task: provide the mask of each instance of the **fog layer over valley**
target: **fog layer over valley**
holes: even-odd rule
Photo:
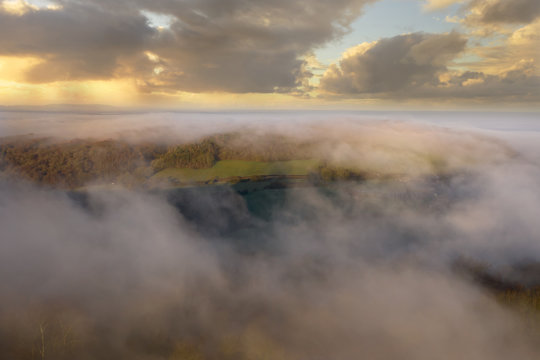
[[[76,190],[35,183],[12,176],[3,177],[0,187],[0,357],[10,359],[454,359],[535,359],[540,352],[540,321],[538,299],[540,247],[540,167],[536,161],[540,150],[531,131],[526,141],[505,129],[459,127],[459,114],[438,123],[420,116],[407,119],[325,113],[310,118],[310,114],[167,114],[107,115],[80,115],[80,126],[61,126],[70,114],[39,114],[35,117],[50,117],[54,132],[28,120],[25,132],[15,126],[18,120],[35,115],[3,113],[0,125],[6,136],[51,137],[50,143],[63,144],[74,139],[115,140],[131,145],[150,143],[166,146],[195,143],[210,136],[234,134],[239,147],[270,149],[274,141],[305,145],[301,160],[319,159],[326,168],[357,171],[361,178],[335,177],[293,186],[250,187],[251,182],[179,187],[97,187],[98,178]],[[103,134],[85,132],[85,123],[103,120]],[[505,121],[510,125],[521,115],[506,115]]]

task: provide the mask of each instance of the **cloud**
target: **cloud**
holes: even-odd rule
[[[64,3],[61,10],[42,9],[29,11],[17,16],[4,12],[0,12],[0,51],[3,55],[40,57],[43,62],[30,68],[26,75],[26,80],[30,82],[49,82],[63,80],[98,79],[107,79],[117,76],[121,61],[134,57],[140,52],[144,50],[147,43],[157,31],[149,27],[145,18],[137,13],[114,14],[96,6],[73,3]]]
[[[141,87],[150,90],[223,91],[242,92],[288,92],[302,85],[303,80],[311,76],[303,57],[314,48],[338,37],[347,31],[348,25],[358,14],[365,1],[342,0],[331,4],[320,0],[314,1],[275,1],[267,2],[219,1],[189,2],[189,11],[161,7],[150,9],[154,11],[168,11],[179,19],[168,30],[163,32],[155,52],[163,59],[161,73],[141,83]]]
[[[254,95],[268,103],[267,95],[287,105],[319,94],[321,101],[346,97],[363,97],[367,100],[438,98],[450,101],[457,98],[488,99],[523,102],[536,101],[534,89],[538,81],[537,58],[538,2],[525,0],[514,1],[492,0],[473,1],[433,0],[427,2],[427,10],[437,10],[455,3],[462,3],[459,26],[470,35],[455,32],[440,34],[415,33],[386,38],[349,49],[340,62],[327,67],[313,58],[314,50],[345,35],[365,5],[377,0],[339,0],[330,4],[325,0],[272,1],[214,0],[149,1],[60,0],[47,6],[23,0],[0,1],[0,56],[7,67],[16,60],[20,61],[1,86],[8,103],[18,103],[23,95],[41,102],[111,102],[104,88],[114,89],[116,103],[159,102],[185,106],[207,102],[207,96],[217,103],[219,95],[224,103],[238,102],[241,97],[248,105]],[[492,40],[488,45],[476,46],[478,36]],[[319,73],[327,69],[321,80]]]
[[[432,96],[447,96],[457,98],[488,98],[506,100],[538,102],[540,99],[536,90],[540,84],[540,77],[534,73],[537,72],[535,63],[531,60],[522,60],[510,68],[494,75],[475,72],[470,72],[458,73],[451,76],[439,93],[433,93]],[[427,88],[422,95],[429,97]]]
[[[469,50],[483,55],[483,60],[465,64],[465,68],[474,69],[476,65],[479,70],[453,70],[459,57],[465,53],[466,38],[458,33],[438,34],[415,33],[382,39],[374,43],[362,44],[346,51],[338,64],[332,64],[321,78],[321,88],[326,96],[365,97],[373,97],[403,99],[428,98],[451,99],[474,99],[478,100],[495,99],[510,101],[523,101],[536,102],[540,99],[536,90],[540,84],[535,58],[522,58],[518,55],[530,52],[530,31],[521,31],[504,46],[498,48],[480,47]],[[506,68],[500,59],[508,57]],[[489,68],[490,56],[494,59],[493,67]],[[522,46],[522,41],[528,45]],[[490,49],[493,53],[488,56]]]
[[[540,14],[540,6],[537,1],[533,0],[426,0],[424,8],[430,11],[434,11],[443,9],[455,4],[462,4],[460,12],[464,14],[466,22],[470,25],[491,24],[506,24],[529,23],[535,20]]]
[[[447,70],[446,64],[465,49],[466,39],[456,32],[444,34],[413,33],[382,39],[374,43],[361,45],[346,52],[338,65],[332,64],[321,80],[321,88],[326,91],[339,94],[366,94],[389,93],[407,91],[411,88],[419,87],[428,84],[436,85],[438,81],[438,76]]]
[[[316,358],[449,359],[464,357],[483,359],[533,358],[538,352],[537,334],[491,297],[451,271],[452,260],[464,254],[488,262],[498,269],[525,259],[537,260],[540,256],[538,212],[540,203],[539,168],[517,156],[506,156],[505,144],[474,134],[426,125],[379,121],[367,125],[344,121],[336,127],[333,117],[307,133],[322,142],[343,139],[341,148],[333,147],[337,158],[379,151],[379,165],[392,167],[404,152],[419,159],[431,152],[456,165],[453,175],[443,179],[423,172],[404,181],[387,181],[270,191],[267,197],[253,193],[244,198],[228,188],[183,189],[175,193],[108,191],[69,194],[27,186],[2,183],[0,189],[0,327],[3,341],[0,356],[24,358],[44,348],[49,358],[140,358],[145,359],[188,358],[188,354],[223,359],[312,359]],[[261,217],[248,210],[255,204],[266,207],[270,216]],[[479,160],[471,168],[454,160],[473,156]],[[296,130],[307,137],[303,127]],[[505,117],[506,125],[515,119]]]
[[[540,52],[536,49],[537,45],[540,40],[540,19],[536,21],[518,28],[508,33],[506,37],[492,42],[488,45],[472,47],[469,51],[481,60],[479,61],[462,61],[461,64],[470,70],[493,74],[501,73],[521,64],[529,63],[529,66],[534,74],[539,75],[537,64],[540,60]]]
[[[3,11],[13,15],[22,15],[27,12],[40,9],[30,4],[23,0],[4,0],[0,2],[0,9]]]
[[[460,11],[465,14],[466,21],[469,25],[478,24],[517,24],[530,23],[540,16],[540,6],[538,1],[532,0],[426,0],[424,8],[430,11],[434,11],[443,9],[455,4],[462,4]]]
[[[372,0],[339,0],[330,4],[324,0],[302,1],[242,1],[238,0],[170,1],[58,1],[59,7],[54,9],[30,9],[19,14],[0,10],[0,52],[4,55],[21,56],[40,56],[44,62],[32,68],[27,75],[29,82],[49,82],[62,80],[101,79],[128,77],[135,78],[141,91],[175,92],[179,91],[202,92],[212,91],[235,92],[287,92],[301,87],[305,78],[311,76],[302,57],[308,55],[313,49],[346,33],[350,24],[360,13],[362,6]],[[144,16],[149,13],[167,17],[171,25],[161,28],[152,27],[150,20]],[[155,55],[151,60],[144,53],[151,53]]]
[[[434,11],[443,9],[448,7],[453,4],[466,2],[468,0],[426,0],[424,6],[425,9],[430,11]]]
[[[533,21],[540,16],[540,3],[535,0],[474,0],[469,3],[466,8],[470,13],[466,16],[466,21],[470,23],[491,24],[525,24]]]

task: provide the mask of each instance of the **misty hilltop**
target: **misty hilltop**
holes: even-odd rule
[[[283,133],[265,134],[254,131],[223,132],[200,137],[192,141],[156,140],[131,140],[119,138],[101,139],[67,139],[29,135],[0,138],[0,176],[7,178],[21,178],[38,184],[68,189],[75,189],[90,184],[116,184],[129,187],[168,187],[249,181],[259,181],[269,177],[318,183],[339,180],[396,178],[419,174],[445,176],[478,163],[496,161],[516,155],[512,150],[496,140],[468,135],[469,139],[460,139],[465,145],[480,149],[490,156],[485,158],[480,154],[448,154],[435,143],[431,137],[434,133],[416,134],[419,141],[430,141],[421,146],[411,143],[403,143],[403,139],[393,133],[402,131],[410,132],[415,129],[406,128],[401,124],[387,124],[379,127],[369,126],[362,130],[376,133],[380,138],[373,138],[361,133],[355,136],[345,132],[326,136],[318,128],[315,134],[301,136]],[[436,134],[445,142],[461,134],[448,132]],[[378,155],[393,159],[390,165],[378,163]]]

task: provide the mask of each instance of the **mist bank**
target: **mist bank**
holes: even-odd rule
[[[290,110],[262,111],[171,111],[133,110],[106,107],[96,106],[46,108],[0,108],[0,135],[11,136],[32,135],[38,137],[51,137],[63,139],[90,138],[95,140],[112,139],[120,139],[132,141],[167,142],[189,142],[217,133],[234,132],[241,130],[259,130],[264,133],[291,133],[300,134],[305,132],[302,128],[325,123],[355,123],[395,121],[433,125],[456,129],[487,131],[518,132],[539,132],[538,112],[440,111],[335,111],[331,110],[301,111]]]
[[[90,185],[115,183],[127,187],[175,186],[167,183],[168,177],[158,172],[168,169],[210,169],[222,161],[270,162],[307,160],[316,165],[294,174],[304,174],[316,183],[322,181],[373,178],[391,178],[423,176],[445,176],[480,166],[503,162],[522,155],[498,137],[476,131],[407,120],[379,119],[351,114],[347,117],[337,114],[300,113],[291,114],[271,113],[249,114],[254,118],[248,119],[246,114],[211,114],[205,119],[203,114],[177,114],[176,118],[161,119],[162,114],[145,115],[144,120],[147,128],[143,127],[141,115],[86,115],[82,121],[63,119],[66,114],[56,114],[60,119],[48,119],[52,128],[64,122],[70,126],[58,129],[54,136],[44,136],[47,132],[0,137],[0,170],[5,178],[20,178],[49,186],[72,189]],[[219,182],[224,177],[247,177],[252,173],[256,175],[289,175],[288,171],[266,172],[241,171],[242,164],[238,163],[238,174],[232,169],[219,170],[232,165],[223,163],[198,184]],[[69,138],[74,128],[84,132],[84,137]],[[99,131],[85,132],[86,127],[94,125],[97,120]],[[198,182],[190,179],[178,179],[173,176],[172,180],[183,183]],[[183,172],[197,179],[205,178],[196,172]],[[128,125],[133,127],[129,130],[117,130]],[[112,134],[110,127],[118,129]],[[259,167],[265,164],[251,164]]]
[[[334,164],[356,164],[374,172],[400,170],[401,177],[329,182],[318,186],[241,191],[228,184],[180,189],[108,189],[89,187],[83,192],[69,192],[11,180],[0,182],[0,357],[19,359],[45,358],[64,359],[329,359],[371,358],[376,359],[481,359],[536,358],[539,353],[539,316],[534,306],[512,308],[499,298],[507,293],[470,274],[496,274],[503,284],[520,284],[532,292],[539,285],[535,265],[539,260],[540,169],[534,161],[535,147],[517,149],[504,136],[449,126],[441,127],[419,121],[329,120],[301,127],[295,122],[271,133],[314,143]],[[266,132],[253,130],[246,139],[263,139]],[[462,271],[478,265],[486,268],[485,272]],[[215,134],[222,129],[211,128],[207,134]]]
[[[508,202],[495,213],[491,208],[505,197],[492,197],[493,183],[471,177],[443,183],[373,184],[343,183],[325,187],[257,191],[243,196],[228,187],[205,187],[153,193],[114,190],[87,192],[83,198],[61,192],[11,185],[2,185],[0,212],[2,235],[0,258],[3,357],[28,359],[45,345],[45,353],[54,358],[97,358],[178,359],[194,356],[210,359],[288,358],[292,359],[374,357],[383,359],[454,358],[458,356],[503,359],[516,354],[532,358],[538,353],[537,320],[532,323],[498,302],[491,292],[454,270],[455,259],[474,259],[477,263],[488,264],[494,273],[538,259],[539,250],[534,237],[539,229],[534,216]],[[488,225],[484,217],[492,214]]]

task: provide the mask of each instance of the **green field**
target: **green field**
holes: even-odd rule
[[[199,169],[177,168],[168,168],[161,171],[154,175],[153,178],[158,180],[163,179],[174,180],[182,182],[202,182],[217,179],[217,180],[235,177],[245,177],[271,175],[306,175],[315,170],[319,164],[319,160],[299,160],[267,162],[232,160],[218,161],[212,168]]]

